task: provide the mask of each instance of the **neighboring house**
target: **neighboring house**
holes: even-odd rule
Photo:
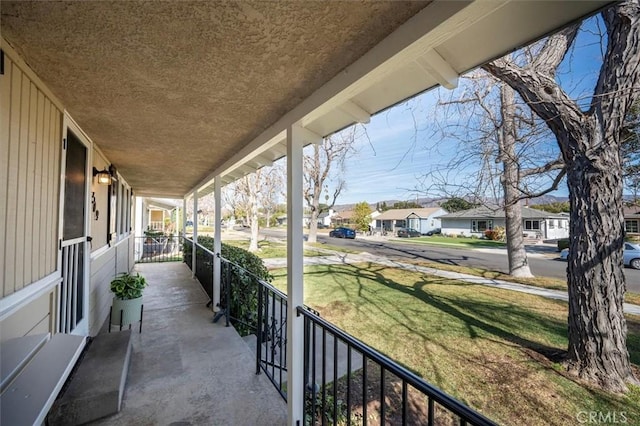
[[[182,203],[183,202],[171,199],[149,198],[137,198],[141,204],[141,207],[146,214],[141,215],[141,230],[136,230],[136,236],[142,236],[143,232],[147,230],[159,231],[165,233],[176,233],[175,226],[171,226],[172,212],[182,207]]]
[[[336,214],[336,213],[333,209],[329,209],[328,211],[323,212],[319,214],[318,219],[318,225],[324,227],[329,227],[331,224],[332,219]]]
[[[625,231],[628,236],[640,236],[640,206],[634,206],[630,207],[624,207],[623,211],[624,213]]]
[[[442,220],[442,233],[448,235],[477,236],[484,236],[485,231],[500,227],[505,227],[505,214],[502,208],[490,209],[485,206],[472,209],[446,214],[438,218]],[[527,238],[548,239],[568,238],[569,234],[569,215],[565,213],[556,214],[526,207],[522,208],[523,232]]]
[[[441,222],[438,216],[446,215],[447,211],[439,207],[433,208],[401,209],[393,209],[383,212],[375,218],[375,228],[379,230],[384,230],[388,232],[394,232],[399,228],[412,228],[418,230],[422,235],[437,228],[441,228]]]
[[[334,227],[345,226],[350,225],[354,216],[354,211],[350,210],[340,212],[336,212],[334,216],[331,218],[330,222]]]
[[[354,226],[354,220],[355,212],[351,210],[347,210],[349,211],[336,212],[331,219],[330,223],[335,227],[346,226]],[[376,226],[376,222],[375,219],[381,214],[376,209],[370,213],[371,221],[370,225],[373,230]]]

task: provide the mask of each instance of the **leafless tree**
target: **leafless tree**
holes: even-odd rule
[[[470,198],[473,203],[486,205],[498,210],[504,210],[509,271],[511,275],[519,277],[532,277],[525,250],[521,200],[538,196],[556,189],[563,176],[563,163],[550,131],[546,127],[517,96],[512,88],[482,70],[471,73],[462,79],[461,89],[449,93],[447,97],[441,96],[436,108],[446,110],[434,124],[445,123],[438,126],[437,144],[455,142],[457,153],[449,162],[432,170],[428,177],[439,192]],[[451,179],[449,173],[458,173],[466,169],[470,172],[468,176]],[[531,48],[522,52],[521,56],[529,56]],[[457,117],[456,121],[449,123],[451,115]]]
[[[319,215],[334,206],[339,195],[345,187],[345,182],[342,176],[345,166],[345,161],[350,154],[354,153],[354,145],[358,132],[358,126],[353,126],[324,139],[321,144],[313,145],[306,148],[304,159],[304,180],[303,195],[311,214],[309,229],[308,242],[317,242],[317,224]],[[323,203],[322,197],[324,192],[325,198]]]
[[[625,278],[622,268],[623,230],[623,180],[621,146],[625,117],[640,89],[640,4],[636,0],[616,3],[601,13],[607,32],[607,46],[591,103],[586,111],[560,87],[555,77],[558,67],[575,39],[579,26],[574,25],[549,38],[533,61],[523,65],[503,57],[482,67],[512,87],[547,125],[555,135],[565,163],[571,211],[568,269],[569,311],[569,344],[566,362],[569,373],[614,392],[628,392],[627,383],[639,384],[632,371],[626,343],[627,327],[623,309]]]
[[[271,218],[279,204],[284,191],[285,175],[285,170],[279,163],[265,170],[263,178],[263,187],[261,203],[263,209],[265,213],[266,221],[265,227],[270,228]]]
[[[259,225],[259,216],[260,200],[264,193],[264,178],[267,173],[263,168],[240,179],[235,184],[235,190],[237,195],[238,205],[245,214],[245,218],[250,228],[250,242],[248,250],[252,252],[258,251]]]

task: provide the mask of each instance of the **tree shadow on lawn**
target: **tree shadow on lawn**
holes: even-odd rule
[[[491,296],[496,302],[483,300],[433,294],[427,290],[436,286],[451,286],[453,280],[438,277],[426,276],[411,285],[405,285],[389,279],[383,274],[387,267],[370,263],[358,265],[328,265],[326,272],[310,273],[329,276],[342,290],[348,301],[352,303],[357,310],[364,300],[382,315],[388,316],[399,326],[419,336],[425,341],[435,342],[432,338],[410,326],[421,311],[399,306],[393,312],[389,312],[389,306],[374,297],[369,296],[371,289],[367,287],[366,280],[371,280],[404,294],[418,299],[422,302],[463,322],[471,339],[494,336],[526,349],[527,354],[540,361],[539,357],[532,356],[532,351],[555,363],[563,360],[566,354],[567,336],[567,320],[557,320],[515,304],[507,298],[500,298],[500,289]],[[640,320],[628,315],[628,348],[632,364],[640,365]],[[339,279],[340,274],[347,274],[353,276],[354,270],[358,273],[354,277],[358,286],[356,299],[351,296],[353,291],[349,281]],[[555,305],[562,309],[566,309],[566,302],[548,299],[548,303]],[[477,284],[456,281],[456,286],[464,287],[479,286]],[[531,338],[532,334],[546,336],[545,342]]]
[[[367,294],[372,290],[366,286],[366,280],[371,280],[404,294],[417,299],[424,303],[461,321],[465,324],[470,338],[481,337],[481,332],[492,335],[524,347],[535,350],[545,355],[557,352],[558,348],[549,346],[537,341],[530,340],[513,331],[514,326],[538,330],[544,334],[553,336],[560,343],[565,343],[567,339],[567,329],[566,322],[552,319],[507,300],[492,302],[486,300],[468,299],[452,296],[438,295],[425,291],[424,287],[443,286],[451,286],[454,280],[438,277],[425,277],[411,285],[402,284],[388,278],[382,273],[387,267],[369,263],[365,266],[351,265],[347,266],[337,265],[329,265],[326,273],[333,275],[336,282],[349,298],[348,283],[341,283],[334,274],[353,274],[354,270],[358,272],[355,278],[358,287],[357,296],[373,306],[382,314],[389,316],[400,326],[406,328],[410,331],[421,334],[407,324],[415,323],[414,315],[420,312],[398,306],[392,315],[388,310],[388,305]],[[477,284],[455,281],[457,287],[477,287]],[[404,318],[404,322],[396,321],[397,314]],[[501,299],[496,291],[495,299]],[[429,340],[428,336],[421,336]]]

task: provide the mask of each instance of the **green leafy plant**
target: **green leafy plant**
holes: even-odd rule
[[[147,284],[145,278],[138,273],[135,275],[128,273],[121,273],[114,278],[111,282],[110,289],[118,299],[126,300],[138,298],[142,296],[142,291]]]
[[[241,336],[253,333],[257,327],[258,285],[256,278],[270,283],[273,278],[260,257],[242,248],[222,243],[221,248],[222,257],[243,268],[251,274],[232,266],[229,275],[231,282],[230,306],[231,322]],[[214,238],[207,236],[199,236],[198,243],[209,250],[214,251]],[[202,256],[197,262],[208,271],[212,271],[213,265],[213,259],[208,256]],[[184,259],[189,259],[192,255],[192,243],[186,242],[183,249]],[[226,295],[223,288],[222,302],[226,304]],[[225,275],[226,269],[223,269],[223,282],[226,278]]]

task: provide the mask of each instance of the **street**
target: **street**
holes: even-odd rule
[[[327,237],[328,235],[318,234],[318,242],[360,251],[364,251],[399,260],[423,260],[447,264],[482,268],[508,273],[508,262],[505,250],[494,250],[485,251],[463,248],[450,248],[434,245],[411,243],[410,238],[401,242],[390,240],[374,240],[357,237],[353,240]],[[567,262],[559,260],[559,254],[555,255],[552,251],[544,257],[532,256],[528,258],[532,273],[537,276],[543,276],[564,279],[566,275]],[[625,267],[624,271],[628,291],[640,293],[640,271]],[[281,230],[262,229],[260,234],[284,238],[286,233]],[[535,246],[528,248],[535,250]]]

